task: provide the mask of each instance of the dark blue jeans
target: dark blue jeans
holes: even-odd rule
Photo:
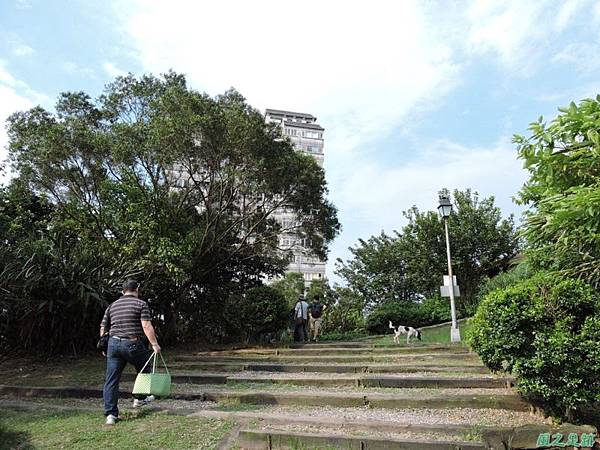
[[[103,393],[104,402],[105,416],[110,414],[117,417],[119,412],[118,408],[119,390],[119,385],[121,374],[127,363],[131,363],[139,374],[151,354],[141,339],[136,341],[120,340],[110,337],[108,343],[106,376]],[[143,372],[150,372],[152,368],[150,362]],[[145,396],[140,396],[140,398],[145,398]]]

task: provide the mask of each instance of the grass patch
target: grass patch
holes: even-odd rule
[[[58,411],[44,410],[28,411],[4,409],[0,412],[0,450],[37,448],[52,449],[149,449],[214,449],[220,441],[233,426],[232,422],[227,420],[178,416],[159,412],[145,411],[124,414],[122,420],[112,427],[104,425],[102,414],[78,411]]]
[[[414,346],[430,344],[450,344],[450,323],[436,327],[428,328],[422,331],[422,340],[419,341],[413,337],[409,346]],[[390,335],[369,338],[369,343],[380,345],[396,345],[393,341],[393,335],[390,330]],[[465,338],[469,328],[470,328],[470,320],[460,321],[458,325],[461,333],[461,345],[465,345]],[[401,336],[400,343],[396,346],[407,346],[405,336]]]

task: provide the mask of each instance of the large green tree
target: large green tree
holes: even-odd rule
[[[524,235],[527,241],[527,253],[534,267],[563,272],[568,275],[581,278],[600,288],[600,95],[593,99],[585,99],[578,104],[572,103],[567,108],[559,108],[560,114],[549,124],[541,117],[529,127],[531,134],[527,136],[515,135],[514,140],[518,147],[519,154],[530,174],[530,178],[520,191],[518,200],[531,208],[525,214]]]
[[[405,212],[407,223],[400,232],[396,232],[394,236],[382,235],[359,241],[359,245],[350,249],[354,257],[346,262],[338,260],[337,272],[351,288],[362,294],[369,305],[394,301],[410,302],[439,295],[439,287],[442,281],[442,275],[447,273],[447,264],[444,229],[436,211],[420,211],[414,207]],[[512,216],[503,220],[499,207],[495,206],[493,197],[482,199],[470,190],[455,190],[453,196],[455,209],[449,220],[453,268],[461,289],[461,296],[458,300],[458,307],[465,313],[471,313],[476,305],[476,293],[482,281],[506,269],[511,258],[517,253],[518,243]]]
[[[72,257],[88,252],[101,267],[111,267],[110,277],[101,270],[89,284],[89,291],[102,292],[114,287],[114,280],[134,274],[142,281],[142,291],[148,299],[162,333],[170,338],[186,339],[214,334],[224,307],[223,301],[232,294],[260,284],[262,276],[282,273],[287,257],[278,250],[278,236],[285,229],[273,218],[277,208],[289,208],[296,213],[300,227],[294,230],[308,239],[315,254],[325,257],[327,245],[340,230],[335,208],[326,199],[327,190],[323,171],[312,158],[295,151],[276,126],[270,124],[234,90],[214,99],[189,88],[183,76],[171,72],[161,77],[119,77],[95,100],[81,91],[60,94],[54,114],[39,107],[14,114],[9,120],[9,148],[13,169],[18,173],[18,182],[34,195],[49,203],[53,209],[46,231],[74,236]],[[39,292],[35,301],[42,304],[52,292]],[[94,300],[103,305],[107,299],[105,294]]]

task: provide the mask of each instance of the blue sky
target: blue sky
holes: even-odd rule
[[[484,196],[494,195],[505,213],[521,213],[511,200],[526,178],[511,142],[512,134],[525,132],[528,123],[540,116],[553,117],[558,106],[600,93],[600,2],[587,0],[487,1],[312,1],[299,2],[224,0],[218,2],[117,0],[87,1],[1,0],[0,5],[0,121],[13,111],[39,104],[51,109],[60,91],[83,90],[96,97],[113,77],[125,73],[163,72],[171,69],[186,74],[192,87],[216,95],[233,85],[256,107],[294,110],[314,114],[325,129],[325,163],[331,198],[338,207],[344,231],[331,247],[330,276],[335,258],[348,256],[347,247],[361,237],[402,227],[402,211],[415,204],[422,209],[435,209],[439,188],[472,188]],[[0,146],[6,146],[6,134],[0,131]]]

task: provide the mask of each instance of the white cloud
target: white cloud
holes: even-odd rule
[[[573,20],[575,16],[585,5],[589,1],[585,0],[567,0],[563,1],[556,18],[556,27],[557,31],[563,31]]]
[[[158,1],[117,2],[118,17],[124,18],[123,28],[137,50],[144,69],[157,73],[173,69],[187,74],[193,85],[212,94],[221,93],[233,85],[256,107],[275,107],[309,111],[322,118],[335,121],[336,130],[345,129],[350,135],[343,138],[363,137],[389,130],[424,96],[435,90],[444,90],[458,70],[444,41],[437,39],[419,2],[377,2],[366,7],[363,2],[351,1],[344,2],[307,0],[301,5],[270,0],[258,3],[231,0],[218,2],[192,2],[176,1],[167,3]]]
[[[19,57],[32,55],[34,53],[34,49],[29,46],[23,44],[19,44],[12,49],[12,53],[16,56],[20,56]]]
[[[490,0],[475,0],[467,11],[467,16],[470,27],[468,31],[468,44],[471,50],[476,53],[485,53],[490,52],[497,55],[501,64],[512,69],[524,69],[521,65],[530,63],[530,56],[536,52],[538,42],[544,34],[547,27],[541,26],[543,11],[549,7],[545,1],[525,2],[517,0],[502,2]]]
[[[539,0],[534,2],[510,0],[500,2],[493,0],[474,0],[467,11],[467,49],[474,54],[492,54],[498,57],[498,62],[512,73],[523,74],[530,74],[539,66],[549,42],[574,22],[576,14],[590,7],[591,0],[568,0],[558,3],[551,0]]]
[[[87,77],[94,78],[95,74],[93,70],[87,67],[84,67],[72,61],[66,61],[62,63],[62,69],[70,75]]]
[[[111,77],[115,78],[119,76],[124,76],[128,73],[116,67],[113,63],[109,62],[105,62],[103,65],[103,68],[107,74]]]
[[[552,61],[555,63],[559,63],[568,65],[576,69],[579,74],[589,74],[597,71],[600,67],[600,42],[593,43],[585,42],[576,42],[567,45],[559,52],[553,56]]]
[[[16,8],[21,9],[30,9],[32,8],[32,4],[30,0],[15,0],[15,4]]]
[[[26,45],[19,35],[15,33],[8,33],[5,38],[11,53],[15,56],[20,57],[29,56],[35,53],[34,49],[28,45]]]

